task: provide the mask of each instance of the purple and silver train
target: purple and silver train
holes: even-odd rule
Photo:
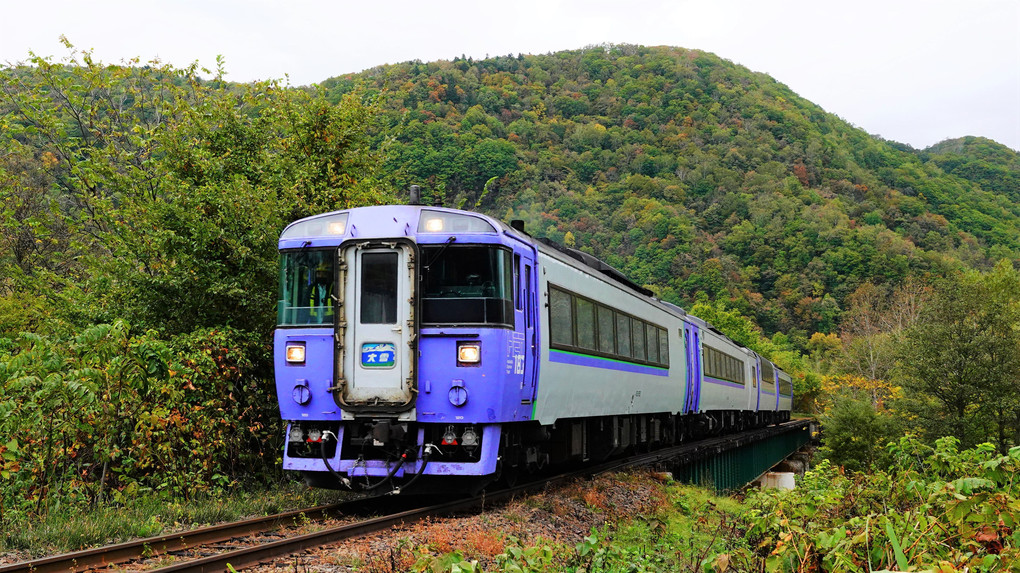
[[[653,448],[707,435],[789,420],[792,399],[791,377],[767,360],[728,339],[709,324],[662,300],[591,255],[530,236],[517,221],[509,226],[479,213],[417,205],[356,208],[302,219],[285,228],[280,239],[280,287],[275,348],[276,383],[282,417],[288,422],[283,468],[301,472],[311,486],[396,491],[410,487],[472,487],[565,462],[603,459],[628,450]]]

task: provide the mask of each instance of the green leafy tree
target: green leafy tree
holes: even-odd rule
[[[0,431],[11,441],[4,452],[2,504],[22,515],[43,512],[51,503],[80,504],[140,495],[186,496],[223,489],[240,480],[273,478],[280,431],[272,391],[269,335],[273,325],[279,233],[288,222],[314,213],[393,200],[375,175],[381,152],[369,150],[368,136],[378,109],[362,92],[347,93],[333,106],[322,91],[287,89],[272,81],[240,86],[199,78],[197,66],[181,69],[155,63],[145,67],[108,66],[76,51],[61,63],[34,57],[30,65],[1,70],[0,161],[0,241],[13,249],[0,255],[5,273],[0,285]]]
[[[965,444],[977,444],[993,436],[1002,452],[1016,440],[1020,410],[1020,275],[1008,261],[1002,261],[989,273],[970,272],[948,278],[935,287],[932,298],[921,310],[916,323],[905,332],[898,351],[900,365],[899,372],[904,386],[915,394],[914,407],[926,431],[933,435],[953,435]]]

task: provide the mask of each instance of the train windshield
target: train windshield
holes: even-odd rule
[[[427,324],[478,324],[513,325],[513,274],[511,254],[508,250],[494,246],[461,246],[440,245],[436,246],[421,246],[421,261],[422,323]]]
[[[279,277],[280,283],[278,306],[278,326],[332,325],[334,318],[334,282],[335,278],[334,257],[335,250],[306,250],[281,252]]]

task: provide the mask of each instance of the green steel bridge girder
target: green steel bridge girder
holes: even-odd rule
[[[738,490],[757,479],[773,467],[812,441],[813,420],[796,420],[766,428],[708,440],[705,447],[678,457],[672,468],[675,479],[682,482],[714,488],[720,494]]]

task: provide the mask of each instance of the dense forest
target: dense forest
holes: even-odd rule
[[[909,430],[929,441],[951,434],[966,448],[991,438],[1002,455],[1020,440],[1020,155],[1006,147],[978,136],[948,140],[923,151],[873,136],[805,100],[779,82],[708,53],[669,47],[599,46],[550,54],[394,64],[300,88],[269,82],[242,85],[223,81],[223,69],[179,68],[156,62],[109,66],[70,46],[72,56],[59,62],[40,57],[0,70],[0,385],[0,523],[14,523],[58,506],[73,507],[145,496],[189,497],[278,479],[281,435],[272,387],[270,344],[276,295],[277,237],[287,222],[310,214],[367,204],[402,202],[403,189],[418,183],[432,200],[525,222],[529,233],[563,242],[601,258],[667,300],[683,306],[795,374],[799,409],[820,415],[827,426],[826,454],[850,470],[888,462],[885,443]]]
[[[391,65],[322,82],[332,100],[366,85],[384,101],[383,127],[377,132],[376,145],[389,149],[383,173],[399,189],[416,182],[442,195],[448,204],[480,209],[496,216],[524,219],[532,233],[572,243],[610,263],[672,302],[688,306],[700,296],[722,300],[752,317],[767,332],[785,332],[803,345],[813,332],[836,332],[849,295],[865,282],[894,286],[909,277],[940,276],[956,268],[989,268],[1001,258],[1015,259],[1020,249],[1020,164],[1016,153],[992,141],[976,138],[948,141],[923,151],[873,137],[805,100],[771,78],[701,51],[614,45],[545,55]]]

